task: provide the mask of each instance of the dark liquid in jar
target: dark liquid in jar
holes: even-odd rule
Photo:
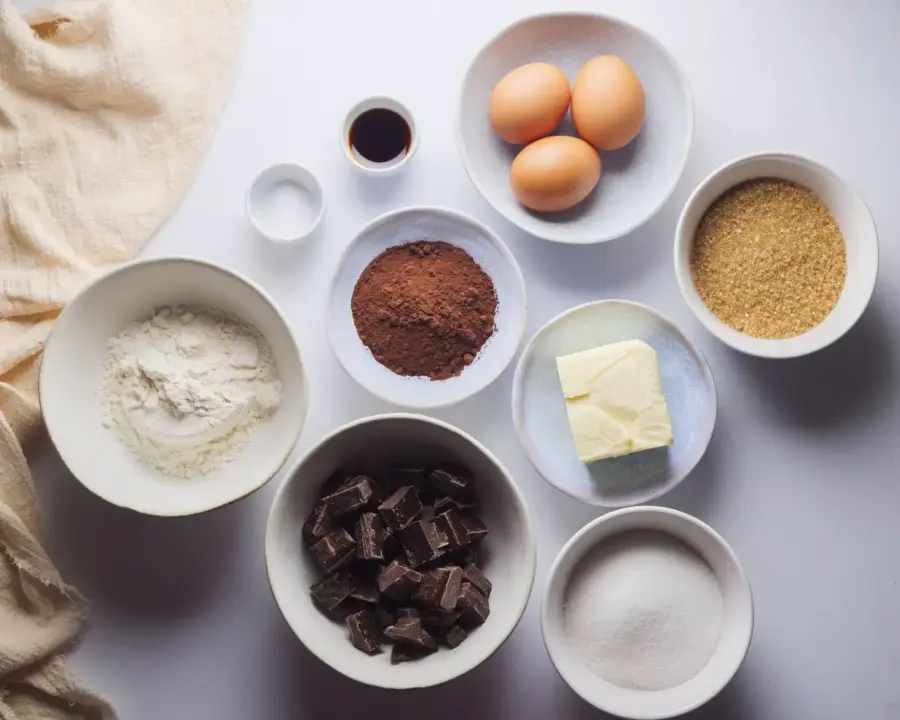
[[[354,120],[350,128],[349,141],[353,155],[362,163],[382,163],[401,159],[409,150],[411,143],[411,129],[404,118],[392,110],[377,108],[362,113]]]

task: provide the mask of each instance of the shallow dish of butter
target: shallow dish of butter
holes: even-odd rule
[[[533,466],[549,483],[573,497],[598,506],[619,507],[649,502],[677,486],[694,468],[709,445],[716,419],[716,388],[706,359],[671,321],[647,306],[623,300],[603,300],[575,307],[554,318],[536,333],[522,354],[515,372],[512,401],[513,421],[520,440]],[[609,344],[638,340],[655,350],[664,397],[671,423],[672,445],[584,464],[578,457],[556,359]],[[623,373],[618,382],[627,382],[627,373]]]

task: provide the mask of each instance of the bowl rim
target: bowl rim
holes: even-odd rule
[[[667,494],[683,483],[693,472],[705,454],[714,435],[718,416],[718,392],[714,376],[705,355],[684,333],[678,325],[665,314],[645,304],[631,300],[616,298],[607,298],[583,303],[567,309],[548,320],[534,334],[520,354],[513,377],[511,399],[512,420],[516,435],[531,465],[540,477],[559,492],[589,505],[615,510],[644,505]],[[589,307],[614,304],[628,306],[651,314],[677,331],[687,345],[695,354],[700,362],[702,373],[712,392],[710,432],[700,451],[691,466],[676,483],[665,489],[656,491],[637,501],[622,503],[595,502],[559,486],[541,470],[536,461],[534,447],[520,420],[523,415],[522,405],[524,367],[527,359],[531,357],[535,345],[539,337],[566,317],[582,311]]]
[[[532,594],[535,580],[537,555],[535,530],[528,505],[522,492],[509,471],[493,452],[469,433],[454,425],[436,418],[412,412],[391,412],[371,415],[349,421],[328,432],[295,461],[285,473],[271,503],[267,517],[264,541],[264,551],[268,586],[284,622],[307,650],[321,662],[347,678],[365,685],[392,690],[410,690],[442,685],[470,672],[485,662],[503,646],[518,626],[524,614]],[[508,631],[486,655],[474,661],[471,666],[455,675],[433,682],[427,681],[408,686],[386,683],[374,683],[361,679],[353,673],[352,669],[337,667],[326,661],[306,639],[305,630],[297,630],[282,610],[282,602],[272,581],[275,552],[275,538],[274,520],[276,513],[286,501],[289,487],[304,464],[327,444],[346,432],[363,425],[394,420],[409,420],[431,425],[456,435],[471,445],[496,467],[511,496],[521,518],[523,532],[527,539],[525,547],[518,546],[518,552],[524,552],[528,575],[527,589],[511,613],[505,613],[506,617],[515,617]]]
[[[357,231],[341,253],[330,280],[326,302],[326,332],[332,352],[344,372],[362,388],[376,397],[389,403],[414,410],[425,410],[449,407],[468,399],[481,392],[494,383],[509,367],[520,348],[527,321],[528,301],[525,280],[515,256],[499,235],[484,223],[465,213],[445,207],[432,205],[411,205],[382,213],[366,223]],[[376,226],[412,213],[426,213],[443,216],[455,222],[472,225],[497,249],[510,272],[518,294],[521,299],[522,319],[510,332],[513,339],[508,359],[484,382],[467,393],[438,402],[423,402],[414,404],[399,400],[383,389],[364,383],[347,365],[335,342],[334,333],[335,324],[331,322],[333,302],[339,279],[349,257],[364,235]],[[454,378],[441,382],[452,382]]]
[[[683,207],[676,225],[673,252],[675,276],[681,296],[693,314],[707,330],[723,344],[745,355],[769,359],[790,359],[810,355],[835,343],[854,327],[869,306],[877,284],[880,260],[880,252],[877,227],[867,202],[854,186],[830,167],[803,154],[780,150],[766,150],[741,155],[716,167],[694,189]],[[785,341],[796,341],[798,337],[769,339],[750,336],[738,331],[724,333],[721,323],[698,296],[690,274],[689,264],[685,259],[687,251],[693,242],[693,235],[689,237],[685,227],[687,216],[698,204],[700,195],[727,172],[744,165],[751,166],[766,161],[803,165],[819,176],[828,176],[840,186],[843,194],[857,202],[864,212],[864,218],[869,230],[864,236],[874,255],[874,270],[870,277],[864,277],[865,285],[861,294],[862,303],[859,310],[842,326],[816,343],[810,343],[792,350],[785,348]],[[773,177],[771,172],[765,176]]]
[[[695,134],[695,109],[692,91],[686,75],[674,56],[663,43],[647,30],[613,15],[597,12],[572,10],[568,11],[537,13],[520,19],[506,26],[488,39],[469,63],[457,94],[455,131],[457,148],[467,175],[479,194],[496,212],[522,231],[539,239],[564,245],[595,245],[619,239],[632,233],[652,219],[672,197],[684,175]],[[651,211],[628,226],[615,232],[581,241],[564,240],[555,235],[550,228],[526,229],[513,217],[496,206],[485,191],[485,186],[475,176],[462,131],[466,89],[474,72],[476,64],[491,47],[506,34],[530,23],[559,18],[584,18],[603,21],[620,26],[638,35],[658,49],[671,65],[678,79],[685,105],[687,125],[679,166],[671,185]]]
[[[45,376],[44,351],[41,352],[37,386],[43,421],[51,441],[72,476],[91,493],[112,505],[145,515],[160,517],[186,517],[203,514],[236,503],[263,488],[283,467],[298,443],[306,424],[309,406],[309,384],[301,350],[296,336],[286,318],[274,300],[263,288],[241,273],[215,262],[189,255],[168,255],[150,258],[138,258],[119,265],[95,277],[68,302],[52,325],[44,345],[44,349],[52,342],[60,323],[82,297],[113,276],[141,269],[146,266],[182,263],[203,266],[231,277],[251,289],[268,305],[280,322],[294,352],[299,370],[302,394],[300,411],[296,416],[296,426],[290,447],[286,449],[279,464],[266,476],[248,486],[238,494],[208,504],[198,509],[161,512],[114,500],[107,497],[79,476],[72,468],[65,454],[54,440],[54,426],[43,413],[43,400]]]
[[[562,680],[587,703],[605,712],[614,712],[595,698],[586,697],[571,686],[556,660],[566,650],[555,643],[552,637],[548,640],[547,628],[550,623],[551,610],[549,606],[550,595],[563,583],[567,583],[572,574],[564,577],[559,573],[562,563],[586,537],[597,532],[599,527],[622,516],[633,515],[648,518],[661,515],[669,516],[682,526],[691,525],[697,528],[722,550],[737,573],[741,593],[748,601],[749,623],[743,649],[733,670],[721,684],[713,687],[709,695],[688,705],[669,712],[623,715],[620,708],[616,709],[617,716],[638,720],[663,720],[680,716],[704,705],[718,695],[731,680],[743,664],[751,644],[755,625],[755,611],[752,588],[745,570],[733,548],[721,534],[708,524],[693,515],[668,507],[648,505],[642,505],[617,509],[588,522],[567,541],[552,563],[541,599],[540,618],[542,639],[551,662]],[[625,532],[640,529],[639,525],[620,531]],[[557,606],[551,613],[555,616],[561,612]],[[602,539],[592,543],[595,548]],[[681,540],[680,536],[668,533]]]

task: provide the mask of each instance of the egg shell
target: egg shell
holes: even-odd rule
[[[579,135],[599,150],[617,150],[630,143],[640,132],[645,116],[645,98],[643,88],[637,75],[630,65],[617,56],[603,55],[593,59],[584,65],[577,75],[572,92],[572,119]]]
[[[593,191],[601,175],[601,162],[598,152],[582,139],[568,136],[555,136],[539,139],[522,149],[512,163],[510,170],[510,181],[513,192],[521,203],[529,209],[540,212],[556,212],[566,210],[580,203]]]
[[[516,144],[525,144],[550,134],[560,124],[568,109],[571,97],[571,91],[568,79],[559,68],[549,63],[537,62],[520,66],[507,73],[496,85],[491,94],[489,106],[489,119],[496,134],[505,141]]]

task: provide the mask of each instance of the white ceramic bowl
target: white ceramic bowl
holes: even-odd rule
[[[563,680],[589,704],[613,715],[636,720],[655,720],[679,716],[702,705],[717,695],[739,669],[749,648],[753,627],[753,605],[750,586],[737,557],[725,540],[709,526],[687,514],[666,508],[645,506],[614,511],[589,523],[571,538],[558,555],[551,569],[542,602],[541,617],[544,640],[550,658]],[[580,561],[591,550],[618,533],[637,530],[659,531],[670,535],[688,545],[704,558],[717,577],[724,599],[723,628],[717,648],[706,666],[695,677],[676,687],[659,691],[643,691],[623,688],[612,684],[591,671],[573,651],[566,635],[564,612],[567,590]]]
[[[458,105],[457,140],[464,166],[475,187],[496,210],[521,229],[545,240],[581,244],[608,241],[628,234],[652,217],[672,194],[684,169],[693,137],[694,115],[689,85],[672,56],[651,34],[612,16],[573,12],[541,15],[522,20],[500,33],[475,57],[464,78]],[[632,65],[640,79],[646,94],[646,121],[637,139],[621,150],[601,153],[603,173],[597,188],[588,199],[567,212],[547,214],[534,213],[520,205],[509,186],[509,167],[520,148],[503,142],[494,134],[488,118],[489,98],[494,85],[509,71],[528,62],[547,61],[560,67],[572,82],[584,63],[600,54],[616,54]],[[557,133],[576,134],[568,118]]]
[[[439,208],[414,207],[386,213],[365,226],[349,244],[339,262],[332,284],[328,309],[328,335],[338,361],[351,377],[373,394],[397,405],[418,408],[432,408],[456,403],[480,391],[496,379],[513,359],[523,335],[526,317],[526,295],[523,277],[514,256],[498,236],[483,224],[458,212]],[[432,381],[425,377],[400,376],[377,362],[358,336],[351,312],[351,299],[356,282],[369,263],[389,247],[426,239],[443,241],[465,250],[493,280],[498,300],[495,330],[474,361],[457,376],[448,380]]]
[[[492,454],[475,439],[451,425],[419,415],[391,414],[361,419],[337,429],[312,449],[290,472],[277,492],[268,520],[265,551],[269,579],[276,602],[291,629],[312,653],[340,673],[360,682],[389,689],[407,689],[441,684],[472,670],[495,652],[512,632],[522,616],[531,593],[535,571],[536,554],[533,529],[526,504],[512,477]],[[363,467],[405,460],[426,462],[451,461],[464,465],[473,473],[479,500],[479,513],[491,533],[484,541],[485,563],[482,567],[493,584],[490,616],[457,650],[443,650],[422,660],[391,666],[390,651],[368,657],[350,645],[345,626],[324,616],[312,603],[309,588],[322,575],[303,549],[302,527],[314,504],[319,486],[331,473],[342,467]]]
[[[706,451],[714,429],[717,413],[716,390],[712,374],[704,357],[669,319],[649,307],[624,300],[602,300],[575,307],[554,318],[538,331],[522,353],[514,376],[512,402],[514,427],[529,459],[542,477],[560,490],[582,501],[605,507],[619,507],[649,502],[676,487],[693,469]],[[577,457],[556,365],[556,357],[616,342],[635,339],[643,340],[656,350],[664,392],[673,426],[674,444],[668,448],[646,451],[623,457],[584,464]]]
[[[113,504],[150,515],[177,516],[196,514],[234,502],[263,486],[283,465],[299,438],[304,425],[308,399],[305,373],[297,343],[286,321],[267,294],[250,281],[225,268],[194,258],[162,258],[137,261],[121,266],[91,283],[68,305],[57,320],[43,352],[39,384],[42,409],[49,435],[69,469],[86,488]],[[260,425],[235,460],[210,474],[185,479],[167,476],[139,462],[102,423],[102,403],[99,394],[109,339],[133,321],[150,315],[157,307],[174,304],[204,305],[228,312],[255,326],[269,343],[284,388],[283,403],[269,420]]]
[[[855,324],[866,308],[874,291],[878,269],[879,254],[877,232],[871,213],[863,199],[850,185],[831,170],[805,157],[786,153],[762,153],[742,157],[726,164],[711,173],[692,194],[680,216],[676,231],[674,257],[676,277],[683,296],[689,307],[708,330],[727,345],[746,354],[770,358],[788,358],[806,355],[826,347],[840,338]],[[781,178],[806,187],[821,199],[837,220],[845,240],[847,273],[844,288],[836,306],[821,324],[799,336],[783,339],[761,339],[739,332],[718,319],[706,306],[696,290],[690,271],[690,256],[697,227],[711,204],[726,191],[740,183],[757,178]]]
[[[312,236],[321,223],[325,210],[324,193],[318,180],[310,170],[298,164],[287,162],[270,166],[261,171],[252,182],[245,199],[245,209],[249,222],[260,235],[275,243],[288,244],[299,242]]]

